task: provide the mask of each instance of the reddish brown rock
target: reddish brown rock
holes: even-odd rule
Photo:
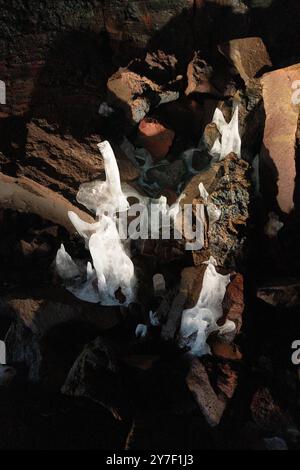
[[[121,68],[114,74],[110,77],[107,83],[108,95],[108,99],[109,103],[124,110],[126,117],[131,124],[139,123],[146,115],[149,111],[152,105],[156,106],[161,103],[166,103],[177,99],[179,95],[176,91],[171,91],[164,88],[145,76],[130,70],[131,64],[129,64],[127,68]]]
[[[192,60],[188,65],[187,70],[187,79],[188,83],[187,87],[185,91],[186,95],[187,95],[193,92],[204,93],[218,93],[214,87],[210,82],[210,80],[212,73],[212,69],[201,57],[200,52],[195,52],[194,56]]]
[[[242,325],[242,317],[244,309],[244,280],[242,274],[236,274],[226,288],[226,292],[223,301],[223,310],[224,314],[223,319],[228,319],[235,322],[237,334],[240,330]]]
[[[202,360],[198,358],[193,358],[190,364],[190,368],[186,380],[187,385],[208,424],[212,427],[217,426],[220,422],[229,401],[233,395],[237,385],[237,374],[228,363],[220,364],[209,364],[206,366]]]
[[[286,430],[292,423],[291,419],[288,413],[282,410],[279,404],[275,401],[270,392],[267,388],[262,388],[257,390],[252,399],[251,406],[251,411],[253,419],[258,426],[262,429],[269,432],[282,432]]]
[[[233,344],[229,344],[221,341],[217,338],[212,339],[214,340],[209,340],[209,342],[211,349],[213,355],[220,358],[228,360],[237,361],[241,361],[242,359],[242,354],[237,346]]]
[[[225,44],[220,45],[219,48],[220,52],[231,61],[239,73],[243,80],[247,83],[249,79],[255,78],[272,66],[270,58],[262,39],[258,37],[247,37],[249,38],[234,39]]]
[[[300,76],[300,64],[289,67],[273,71],[264,75],[261,79],[264,105],[266,116],[263,144],[261,155],[263,162],[264,170],[261,183],[263,192],[265,188],[266,197],[274,194],[275,200],[273,203],[277,202],[279,209],[285,213],[290,213],[294,206],[294,195],[296,171],[295,158],[295,151],[296,135],[299,112],[299,106],[293,104],[292,99],[293,90],[292,85],[294,81],[299,80]]]
[[[138,132],[138,144],[142,147],[149,151],[152,156],[154,161],[158,161],[164,158],[168,153],[173,142],[175,135],[174,131],[165,127],[164,125],[155,120],[145,118],[140,122]]]

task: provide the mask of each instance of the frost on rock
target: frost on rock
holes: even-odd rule
[[[85,244],[91,255],[92,263],[88,262],[85,270],[75,263],[62,245],[56,256],[56,265],[58,273],[66,283],[66,288],[79,299],[93,303],[100,303],[104,305],[127,305],[135,299],[135,283],[134,266],[123,245],[117,227],[115,213],[127,210],[129,206],[126,195],[122,192],[119,172],[115,157],[109,142],[104,142],[98,145],[104,159],[106,182],[99,181],[82,185],[77,196],[77,200],[88,208],[96,213],[97,221],[91,224],[83,221],[73,212],[68,213],[70,219],[80,236],[85,240]]]
[[[216,270],[214,260],[209,260],[204,275],[202,289],[197,304],[192,308],[183,311],[180,332],[180,346],[189,348],[192,354],[199,356],[210,353],[210,349],[206,341],[209,335],[214,331],[218,331],[221,335],[232,331],[235,327],[234,323],[227,321],[221,328],[217,324],[217,320],[221,318],[223,314],[222,302],[226,291],[226,288],[230,281],[230,275],[221,275]]]
[[[206,206],[209,222],[210,227],[211,226],[220,219],[221,215],[221,210],[213,203],[209,200],[209,195],[204,186],[203,183],[200,183],[198,189],[199,187],[199,194],[203,201]]]
[[[221,135],[221,139],[217,138],[211,150],[210,151],[210,155],[217,161],[223,160],[228,155],[233,152],[239,157],[241,156],[241,139],[239,133],[238,106],[236,106],[233,113],[231,121],[228,124],[226,121],[221,110],[216,108],[213,118],[213,122],[216,126]]]

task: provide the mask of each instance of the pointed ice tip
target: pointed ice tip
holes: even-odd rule
[[[105,151],[109,146],[110,148],[110,145],[108,141],[106,140],[104,141],[103,141],[97,144],[97,146],[100,151],[100,152]]]

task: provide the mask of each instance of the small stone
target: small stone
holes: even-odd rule
[[[157,121],[149,119],[144,119],[139,123],[138,134],[138,145],[146,149],[151,155],[154,161],[158,161],[166,157],[172,145],[175,135],[174,131],[167,128]]]

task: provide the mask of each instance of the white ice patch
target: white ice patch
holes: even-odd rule
[[[209,335],[214,331],[219,331],[224,334],[233,329],[232,322],[227,322],[221,328],[217,324],[217,320],[221,318],[223,314],[222,304],[226,289],[230,281],[230,275],[222,275],[217,272],[215,268],[214,264],[211,260],[207,262],[207,267],[204,274],[201,292],[197,303],[195,307],[183,311],[180,332],[180,346],[190,348],[192,354],[199,356],[210,353],[210,349],[206,341]]]
[[[160,323],[157,313],[155,312],[150,311],[149,313],[149,317],[150,323],[152,326],[156,327],[160,325]]]
[[[238,110],[238,106],[236,106],[233,113],[231,121],[228,124],[226,121],[221,110],[216,108],[213,118],[213,122],[217,127],[221,135],[221,139],[217,138],[210,152],[210,154],[216,162],[222,160],[231,153],[235,153],[237,157],[241,157],[241,139],[239,133]]]
[[[135,335],[137,338],[142,337],[140,338],[145,338],[147,336],[148,330],[147,326],[144,324],[138,324],[135,331]]]

